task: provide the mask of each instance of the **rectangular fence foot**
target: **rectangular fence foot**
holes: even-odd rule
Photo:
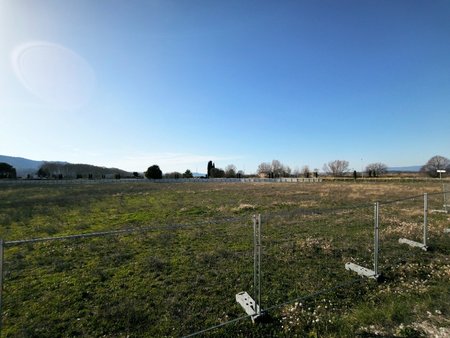
[[[258,322],[260,321],[265,314],[265,312],[261,310],[259,306],[247,292],[244,291],[237,294],[236,295],[236,300],[243,308],[246,313],[251,316],[252,321],[253,323]]]
[[[412,247],[416,247],[420,248],[425,251],[429,250],[428,249],[428,245],[427,247],[425,244],[417,242],[403,238],[400,238],[399,241],[400,244],[406,244]]]
[[[447,213],[447,210],[435,209],[434,209],[429,212],[433,213]]]
[[[444,233],[450,233],[450,228],[446,228],[445,230],[444,228]]]
[[[356,272],[358,275],[377,280],[380,278],[380,275],[375,273],[375,271],[371,270],[353,263],[346,263],[345,265],[345,269],[348,270],[350,270]]]

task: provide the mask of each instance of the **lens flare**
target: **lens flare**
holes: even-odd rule
[[[15,73],[22,85],[34,95],[43,101],[55,107],[69,109],[78,108],[87,103],[92,95],[95,88],[95,75],[93,70],[87,61],[73,51],[60,45],[53,43],[37,41],[33,41],[19,46],[15,48],[12,54],[12,62]]]

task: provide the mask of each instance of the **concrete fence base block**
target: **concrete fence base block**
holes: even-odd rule
[[[242,307],[247,314],[251,316],[253,323],[259,322],[265,314],[265,311],[261,310],[261,312],[259,306],[247,292],[244,291],[237,294],[236,295],[236,300]]]
[[[429,212],[433,213],[447,213],[447,210],[434,209]]]
[[[425,251],[429,250],[428,249],[428,245],[427,247],[425,244],[410,240],[404,238],[400,238],[399,241],[400,244],[406,244],[412,247],[416,247],[420,248]]]
[[[380,278],[380,275],[375,273],[375,271],[371,270],[353,263],[346,263],[345,265],[345,269],[348,270],[350,270],[356,272],[358,275],[377,280]]]
[[[450,233],[450,228],[446,228],[445,230],[444,228],[444,233]]]

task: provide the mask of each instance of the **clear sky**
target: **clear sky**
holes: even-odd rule
[[[143,171],[153,164],[158,164],[164,172],[189,170],[205,172],[208,160],[213,160],[218,168],[233,164],[247,173],[255,172],[259,163],[277,159],[294,169],[306,165],[321,169],[324,163],[338,159],[350,161],[350,169],[359,170],[368,163],[382,162],[390,166],[422,165],[435,154],[450,157],[450,1],[446,0],[334,0],[282,1],[146,0],[0,0],[0,154],[40,160],[57,160],[121,168],[132,171]]]

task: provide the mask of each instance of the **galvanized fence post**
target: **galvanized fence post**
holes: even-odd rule
[[[254,261],[253,282],[253,290],[254,294],[253,296],[256,302],[257,300],[257,251],[257,217],[255,214],[253,217],[253,231],[254,247],[253,245],[254,251],[254,256],[253,263]]]
[[[423,223],[423,244],[425,248],[427,247],[428,231],[427,219],[428,211],[428,194],[426,193],[424,193],[424,218]]]
[[[443,196],[444,206],[443,204],[444,210],[447,214],[449,210],[448,209],[449,205],[447,204],[450,203],[447,198],[447,194],[449,194],[450,192],[448,191],[449,187],[449,185],[443,184]]]
[[[375,276],[379,276],[378,269],[378,265],[379,245],[379,202],[376,202],[374,206],[374,272]]]
[[[261,315],[261,216],[259,213],[258,215],[254,215],[253,219],[254,229],[254,298],[257,303],[257,316]]]
[[[258,217],[258,306],[259,304],[258,311],[258,315],[261,315],[261,310],[262,306],[261,301],[261,214],[259,214]]]

